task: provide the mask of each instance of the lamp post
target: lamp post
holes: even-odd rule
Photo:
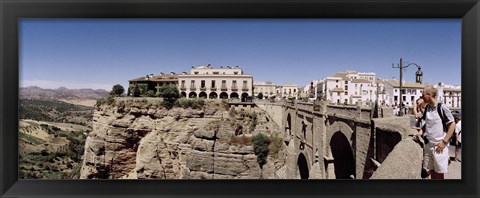
[[[410,65],[414,65],[417,66],[418,69],[416,73],[416,82],[421,84],[422,79],[423,75],[423,71],[422,73],[421,68],[418,64],[413,63],[409,63],[405,65],[403,64],[403,60],[404,59],[400,58],[400,64],[395,67],[392,63],[392,68],[399,68],[400,70],[400,75],[399,88],[400,92],[399,97],[400,95],[399,102],[399,106],[400,111],[399,112],[399,116],[403,116],[403,98],[402,89],[402,85],[403,69],[409,67]]]

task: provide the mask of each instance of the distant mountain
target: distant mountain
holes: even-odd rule
[[[101,89],[70,89],[62,87],[55,89],[45,89],[35,86],[31,86],[29,87],[19,88],[19,97],[22,99],[32,99],[55,100],[61,100],[84,99],[98,99],[106,96],[110,93],[108,91]]]

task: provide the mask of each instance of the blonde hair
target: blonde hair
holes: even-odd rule
[[[432,86],[434,85],[426,85],[424,88],[424,93],[428,93],[429,94],[433,97],[436,97],[437,95],[437,89]]]

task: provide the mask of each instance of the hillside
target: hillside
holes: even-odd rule
[[[61,87],[57,89],[45,89],[35,86],[29,86],[31,87],[19,88],[19,95],[20,99],[31,99],[54,100],[69,100],[84,99],[95,100],[106,96],[110,93],[108,91],[101,89],[68,89],[64,87]]]
[[[57,122],[72,123],[87,126],[91,126],[91,122],[93,117],[93,107],[89,107],[85,106],[75,105],[60,101],[51,100],[29,99],[19,99],[19,119],[30,119],[40,121]]]

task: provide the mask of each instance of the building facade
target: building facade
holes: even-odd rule
[[[416,100],[422,96],[424,85],[418,83],[412,82],[408,82],[404,81],[403,83],[402,81],[402,100],[405,107],[412,108]],[[385,87],[386,93],[390,96],[388,104],[392,106],[399,106],[400,104],[400,85],[398,80],[386,80]]]
[[[197,98],[195,97],[214,99],[244,99],[253,95],[253,75],[248,74],[244,74],[242,69],[238,66],[234,67],[227,66],[229,67],[212,68],[210,64],[206,66],[192,67],[190,74],[185,74],[179,75],[178,80],[179,91],[182,96],[188,98]]]
[[[259,93],[262,93],[264,99],[270,98],[273,96],[277,97],[276,93],[277,85],[276,85],[270,81],[265,81],[267,82],[261,81],[254,81],[253,83],[254,97],[257,98]]]
[[[148,74],[144,77],[134,78],[136,79],[129,80],[129,86],[127,90],[127,96],[133,96],[134,91],[135,87],[137,88],[139,96],[147,96],[149,91],[151,91],[154,95],[159,94],[159,90],[161,86],[166,85],[174,85],[178,86],[178,77],[179,75],[173,72],[169,74],[160,73],[159,75],[154,76],[153,74]]]
[[[377,91],[375,73],[362,73],[354,71],[347,71],[343,72],[338,72],[331,76],[318,81],[315,92],[317,97],[319,97],[336,104],[347,104],[349,105],[361,103],[373,103],[376,99],[376,95]]]
[[[434,86],[437,90],[437,100],[442,103],[447,105],[451,109],[461,109],[461,86],[453,85],[447,85],[443,83],[438,83],[438,84]]]
[[[291,83],[287,83],[278,87],[277,91],[278,91],[281,98],[290,99],[298,99],[299,97],[299,86],[295,84]]]

